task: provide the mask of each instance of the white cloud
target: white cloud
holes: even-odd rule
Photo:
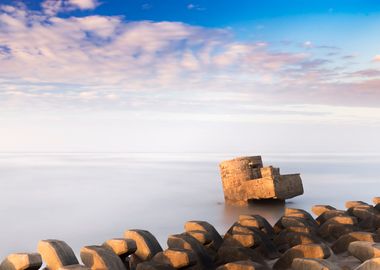
[[[204,11],[206,9],[196,4],[193,4],[191,3],[187,5],[187,9],[190,10]]]
[[[72,11],[76,9],[85,10],[90,9],[94,9],[100,4],[95,0],[45,0],[41,5],[45,14],[52,16],[58,14],[56,13]]]
[[[127,22],[121,17],[114,16],[59,17],[2,5],[0,15],[0,105],[11,106],[30,104],[30,100],[42,106],[57,104],[61,106],[82,106],[85,101],[87,106],[108,106],[112,108],[124,108],[130,106],[134,108],[160,110],[164,107],[170,111],[186,108],[191,112],[207,106],[221,111],[232,102],[243,109],[245,104],[288,104],[321,103],[347,105],[364,105],[377,106],[379,82],[373,78],[352,83],[352,76],[360,76],[363,72],[352,73],[348,79],[344,69],[339,69],[324,59],[318,59],[310,53],[290,52],[274,50],[270,43],[263,42],[249,42],[237,41],[229,30],[198,27],[176,22],[153,22],[147,21]],[[204,97],[213,97],[206,101]],[[91,6],[83,4],[82,8]]]

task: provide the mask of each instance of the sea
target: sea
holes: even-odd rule
[[[4,258],[7,254],[17,252],[36,252],[39,239],[58,239],[66,241],[78,255],[82,246],[91,245],[99,245],[108,239],[122,237],[125,230],[132,229],[144,229],[153,233],[164,248],[169,235],[183,232],[184,222],[191,220],[205,220],[212,224],[223,235],[241,214],[261,214],[273,225],[283,213],[286,207],[301,208],[309,211],[314,204],[328,204],[342,209],[346,200],[359,200],[370,202],[374,196],[380,196],[380,154],[337,154],[333,153],[261,154],[265,165],[272,165],[280,168],[282,174],[293,173],[300,173],[302,178],[305,191],[303,195],[283,202],[269,201],[259,201],[246,206],[237,206],[225,204],[218,165],[220,161],[247,154],[237,153],[0,153],[0,258]]]

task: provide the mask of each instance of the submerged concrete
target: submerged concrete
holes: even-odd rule
[[[280,169],[270,166],[263,167],[263,165],[261,156],[252,156],[250,157],[241,157],[221,162],[219,166],[221,175],[225,200],[228,202],[243,204],[248,203],[249,200],[266,199],[274,199],[283,200],[298,196],[303,194],[303,186],[300,174],[294,174],[280,175]]]

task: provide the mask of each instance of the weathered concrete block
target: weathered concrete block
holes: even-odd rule
[[[196,239],[189,235],[185,233],[186,234],[182,234],[172,235],[168,237],[167,244],[170,250],[171,249],[183,249],[192,251],[195,255],[197,259],[197,265],[199,265],[199,267],[203,267],[206,269],[212,269],[213,267],[213,261],[211,257],[209,255],[205,247],[196,240]]]
[[[351,243],[350,242],[348,249],[349,253],[351,254],[358,259],[363,262],[370,259],[380,257],[380,244],[378,243],[374,243],[363,241],[356,241]]]
[[[316,228],[310,227],[288,227],[284,229],[284,230],[288,232],[292,232],[303,233],[312,234],[316,235]]]
[[[366,261],[360,265],[356,268],[354,269],[357,270],[376,270],[380,269],[380,258],[374,258]]]
[[[250,227],[255,227],[259,229],[270,237],[273,237],[274,233],[275,235],[274,230],[270,223],[263,217],[259,215],[241,215],[240,214],[238,223],[243,226]]]
[[[325,212],[331,210],[335,210],[337,209],[329,205],[315,205],[312,207],[312,211],[315,215],[319,216]]]
[[[357,217],[360,221],[363,220],[365,220],[374,216],[378,213],[377,212],[372,206],[364,207],[361,206],[357,207],[353,207],[348,209],[347,212],[349,215]]]
[[[272,177],[280,175],[280,170],[279,168],[275,168],[271,166],[267,166],[269,167],[264,167],[260,168],[261,177],[257,177],[259,178],[264,177],[262,178],[268,177]]]
[[[72,265],[60,267],[59,270],[90,270],[90,268],[86,266],[78,264],[76,265]]]
[[[234,246],[235,245],[244,247],[249,248],[256,246],[257,246],[261,243],[261,239],[259,238],[258,238],[257,234],[250,233],[250,234],[239,233],[235,233],[228,237],[224,240],[224,245],[230,245]]]
[[[153,257],[153,261],[163,264],[168,264],[177,269],[183,268],[188,266],[195,265],[197,262],[196,256],[193,251],[189,250],[179,249],[167,249],[162,252],[158,253]]]
[[[49,270],[56,270],[61,267],[70,265],[79,264],[79,263],[73,251],[64,241],[58,240],[48,239],[50,240],[43,240],[39,241],[38,246],[38,251],[41,255],[43,260],[46,264]]]
[[[346,216],[336,216],[331,218],[325,222],[319,227],[318,232],[319,235],[324,238],[330,237],[339,238],[340,236],[350,232],[354,230],[354,226],[357,225],[357,219],[356,217]]]
[[[375,214],[363,220],[361,220],[359,224],[358,224],[361,229],[369,231],[376,231],[379,227],[380,229],[380,214]]]
[[[373,200],[372,200],[375,205],[380,204],[380,197],[374,197]]]
[[[255,248],[258,244],[257,252],[258,250],[261,254],[269,259],[273,259],[278,257],[280,255],[276,247],[271,240],[271,239],[268,235],[257,228],[255,227],[244,227],[239,224],[240,223],[235,223],[226,233],[224,238],[226,243],[230,245],[232,245],[231,244],[233,240],[227,238],[235,234],[254,234]]]
[[[307,219],[301,217],[283,216],[280,221],[280,222],[283,227],[283,228],[292,227],[312,227],[310,228],[316,227],[310,223]]]
[[[361,201],[348,201],[346,202],[345,203],[345,207],[348,208],[360,206],[364,206],[369,205],[365,202]]]
[[[352,232],[347,234],[343,235],[333,243],[331,247],[334,252],[334,253],[338,254],[347,251],[348,247],[351,242],[359,241],[374,242],[380,242],[380,235],[374,234],[375,233],[363,232]]]
[[[191,231],[198,230],[207,232],[211,237],[212,239],[211,243],[207,245],[216,251],[221,245],[223,241],[222,237],[220,235],[214,227],[209,223],[205,221],[189,221],[185,223],[184,228],[186,232]]]
[[[148,261],[148,262],[139,263],[136,268],[136,270],[174,270],[176,269],[167,264],[163,264],[152,261]]]
[[[250,260],[254,262],[256,262],[262,265],[267,265],[264,259],[260,253],[255,250],[247,248],[235,246],[225,246],[223,245],[218,251],[217,256],[216,265],[220,266],[231,262]]]
[[[278,260],[273,266],[273,269],[279,269],[281,270],[289,268],[292,264],[293,260],[296,258],[310,258],[325,259],[329,257],[330,257],[331,253],[330,249],[326,246],[321,244],[306,244],[304,245],[299,245],[292,248],[285,252]]]
[[[104,242],[102,246],[111,250],[112,251],[122,259],[122,262],[128,256],[132,254],[137,250],[137,246],[135,241],[131,239],[121,238],[113,238],[115,239],[106,240],[108,241]]]
[[[224,265],[218,267],[216,270],[267,270],[271,269],[267,267],[254,262],[249,260],[244,260],[246,261],[239,261],[228,263]]]
[[[316,227],[318,226],[318,224],[311,214],[306,211],[301,209],[291,208],[285,208],[285,211],[284,216],[289,217],[297,217],[305,219],[311,226]]]
[[[39,253],[14,253],[9,255],[4,259],[0,265],[0,270],[37,270],[41,267],[42,263],[42,259]]]
[[[279,175],[279,169],[271,167],[272,166],[263,168],[262,161],[260,156],[255,157],[243,157],[221,162],[220,165],[220,171],[222,179],[224,193],[226,201],[235,202],[242,202],[246,203],[252,199],[280,199],[282,200],[290,198],[303,194],[303,190],[302,181],[299,174]]]
[[[293,270],[341,270],[341,268],[331,262],[327,261],[327,260],[311,258],[295,258],[292,263],[291,268]]]
[[[356,228],[352,225],[341,224],[333,223],[326,223],[321,226],[318,230],[318,235],[325,239],[326,240],[330,241],[334,241],[336,240],[343,235],[350,233],[356,230]]]
[[[81,249],[80,253],[81,259],[85,266],[89,267],[90,269],[97,270],[126,270],[126,269],[122,261],[114,252],[109,249],[102,246],[86,246]]]
[[[310,244],[314,243],[317,244],[321,243],[321,240],[314,235],[307,233],[294,232],[290,232],[282,231],[274,240],[274,244],[275,242],[276,246],[281,246],[286,249],[302,244]]]
[[[151,259],[157,253],[162,251],[162,249],[159,243],[155,237],[148,231],[142,230],[127,230],[124,234],[124,238],[131,239],[135,241],[137,249],[136,250],[133,255],[133,256],[137,256],[139,259],[143,261]]]
[[[222,179],[224,194],[226,200],[230,200],[234,201],[237,200],[241,200],[241,198],[237,198],[236,195],[237,190],[243,182],[252,179],[259,178],[259,170],[262,166],[262,161],[260,156],[253,156],[251,157],[242,157],[231,160],[221,162],[219,166]]]
[[[316,220],[319,224],[323,224],[324,223],[331,218],[338,216],[348,216],[347,212],[346,211],[338,210],[328,210],[324,212],[321,215],[316,218]]]
[[[193,230],[195,231],[187,231],[186,233],[193,237],[200,243],[203,245],[207,245],[211,243],[213,240],[213,239],[209,233],[205,231],[197,230]]]

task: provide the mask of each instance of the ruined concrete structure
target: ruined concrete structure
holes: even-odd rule
[[[271,166],[265,167],[263,165],[261,156],[254,156],[250,157],[241,157],[226,161],[220,162],[220,171],[222,180],[225,199],[226,201],[234,203],[246,203],[250,200],[255,199],[276,199],[283,200],[303,194],[303,190],[302,181],[299,174],[295,174],[281,175],[279,168],[275,168]]]

